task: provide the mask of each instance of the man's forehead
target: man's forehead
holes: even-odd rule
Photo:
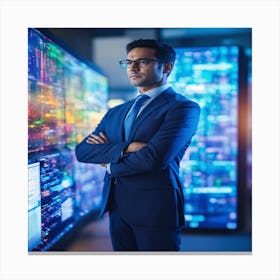
[[[134,49],[130,50],[127,56],[128,58],[133,59],[137,59],[147,57],[154,57],[155,51],[155,50],[151,48],[138,47],[136,48],[132,48]]]

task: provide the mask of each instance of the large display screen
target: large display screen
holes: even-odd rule
[[[177,58],[170,79],[171,84],[175,90],[200,104],[201,108],[201,113],[199,125],[197,132],[181,163],[181,177],[184,184],[185,204],[185,219],[189,229],[216,229],[235,230],[238,226],[238,178],[237,174],[238,156],[238,109],[239,87],[239,48],[235,46],[218,46],[214,47],[176,48]]]
[[[99,166],[90,164],[82,164],[77,162],[74,153],[75,145],[93,130],[107,110],[108,88],[108,81],[105,75],[94,65],[69,52],[54,40],[44,35],[36,29],[29,28],[28,33],[28,148],[29,162],[28,166],[29,174],[28,199],[29,204],[28,221],[28,251],[48,250],[80,221],[82,217],[93,211],[98,210],[101,199],[102,188],[105,169]]]

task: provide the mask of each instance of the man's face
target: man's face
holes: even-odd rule
[[[163,70],[165,65],[157,61],[150,61],[150,63],[146,65],[142,65],[138,63],[132,63],[127,69],[127,74],[129,78],[132,85],[140,87],[140,91],[143,92],[158,86],[166,82],[166,74]],[[154,54],[156,50],[149,48],[134,48],[128,53],[127,58],[129,60],[136,60],[145,58],[156,59]]]

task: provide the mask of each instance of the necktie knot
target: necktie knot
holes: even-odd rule
[[[146,100],[150,98],[148,95],[144,94],[141,94],[137,96],[135,102],[135,106],[137,104],[141,104],[142,106],[142,103],[146,101]]]

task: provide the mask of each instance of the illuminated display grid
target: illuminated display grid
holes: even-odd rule
[[[28,125],[28,152],[36,152],[65,146],[64,132],[65,112],[64,99],[64,95],[63,52],[58,48],[49,40],[43,40],[36,32],[30,31],[29,34],[28,57]]]
[[[233,230],[237,228],[237,181],[238,123],[238,69],[239,49],[235,46],[222,46],[220,47],[182,48],[176,48],[177,59],[170,77],[170,81],[175,90],[189,98],[198,102],[201,107],[201,113],[199,125],[197,132],[181,163],[181,177],[184,183],[185,205],[185,217],[187,228],[222,229]]]
[[[35,29],[29,29],[28,37],[28,150],[30,155],[40,161],[41,214],[41,243],[33,250],[47,250],[72,227],[79,221],[80,217],[93,210],[97,210],[101,201],[101,194],[105,169],[95,165],[78,163],[74,155],[74,146],[93,130],[107,110],[108,84],[107,78],[54,43]],[[34,242],[30,244],[29,251],[35,246]],[[30,214],[29,224],[34,222]],[[29,230],[29,237],[33,233]]]
[[[75,193],[73,182],[70,157],[68,153],[54,153],[49,155],[43,156],[39,159],[40,165],[41,202],[42,228],[42,244],[49,244],[61,231],[65,230],[66,226],[72,226],[71,222],[73,222],[74,216],[74,199]]]
[[[93,130],[107,110],[108,86],[107,78],[103,75],[92,69],[82,62],[59,47],[39,33],[33,30],[29,32],[29,64],[28,71],[29,85],[28,89],[29,93],[29,127],[29,152],[34,152],[63,147],[67,144],[67,146],[72,148]]]

